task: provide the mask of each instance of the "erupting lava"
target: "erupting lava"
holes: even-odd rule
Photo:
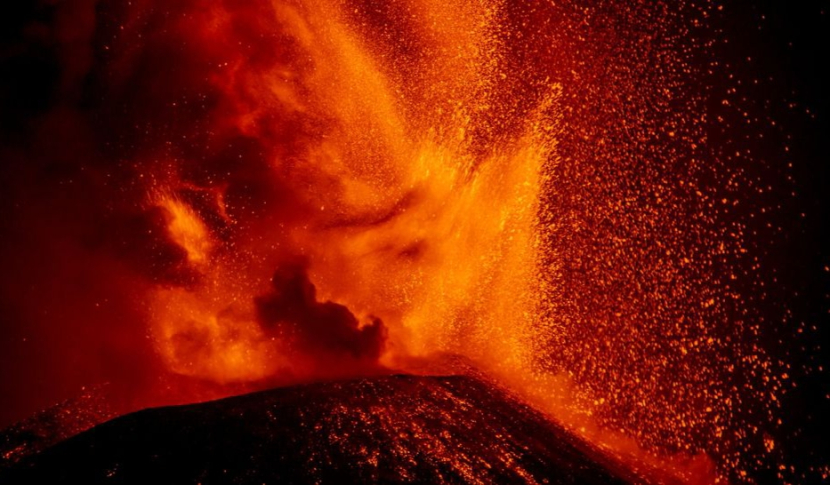
[[[94,291],[115,301],[106,317],[82,308],[66,318],[84,320],[90,333],[109,325],[142,326],[125,336],[107,329],[123,350],[146,332],[153,355],[137,357],[144,382],[169,373],[199,383],[191,396],[184,384],[174,401],[190,401],[268,385],[414,369],[426,361],[458,354],[573,431],[620,456],[645,462],[685,481],[737,477],[776,447],[762,425],[774,421],[784,364],[774,362],[757,343],[758,324],[740,302],[747,229],[736,213],[745,181],[738,170],[725,169],[718,146],[709,146],[707,95],[696,88],[703,77],[705,23],[718,8],[705,2],[643,5],[582,2],[299,0],[264,2],[141,0],[59,7],[69,52],[60,83],[69,102],[38,123],[41,138],[59,131],[74,157],[53,170],[51,154],[40,156],[57,183],[24,173],[20,177],[70,203],[40,222],[38,205],[26,214],[46,237],[43,252],[89,261],[90,278],[113,287]],[[20,308],[33,308],[25,295]]]

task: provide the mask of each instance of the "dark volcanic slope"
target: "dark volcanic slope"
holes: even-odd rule
[[[473,378],[457,376],[443,377],[390,376],[352,381],[334,382],[278,389],[201,404],[145,410],[107,422],[25,460],[0,477],[0,483],[155,483],[212,484],[413,482],[422,483],[623,483],[581,450],[585,447],[534,411],[491,386]]]

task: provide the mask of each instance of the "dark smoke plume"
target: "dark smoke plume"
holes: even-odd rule
[[[300,353],[320,359],[327,360],[334,358],[366,362],[370,364],[377,360],[383,348],[386,337],[386,328],[380,319],[370,317],[371,322],[361,327],[357,318],[347,307],[336,303],[318,301],[315,286],[311,283],[307,274],[307,264],[302,261],[294,261],[279,267],[272,278],[273,292],[257,298],[257,307],[261,323],[267,331],[288,339]]]

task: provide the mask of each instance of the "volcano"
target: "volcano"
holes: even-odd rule
[[[626,483],[633,479],[604,455],[499,388],[475,377],[393,375],[280,388],[204,403],[143,410],[111,420],[19,462],[0,475],[1,483],[245,483],[500,483],[603,484]]]

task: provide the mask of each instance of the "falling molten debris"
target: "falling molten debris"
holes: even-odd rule
[[[717,8],[705,2],[649,5],[427,0],[333,0],[260,2],[139,0],[54,6],[54,30],[32,28],[31,35],[61,40],[56,100],[31,122],[28,151],[5,149],[9,158],[28,162],[10,175],[6,199],[18,205],[12,222],[37,238],[12,233],[9,266],[23,283],[3,290],[14,297],[13,313],[45,335],[60,324],[75,329],[69,341],[54,342],[54,362],[74,359],[76,372],[120,383],[124,411],[153,404],[190,402],[268,386],[403,371],[436,355],[458,354],[576,434],[613,455],[665,470],[684,482],[737,476],[776,446],[759,430],[775,416],[783,381],[777,364],[756,344],[757,324],[741,305],[736,274],[746,252],[746,225],[732,215],[741,201],[742,174],[726,169],[707,142],[705,96],[694,89],[705,21]],[[79,379],[63,369],[55,380]]]

